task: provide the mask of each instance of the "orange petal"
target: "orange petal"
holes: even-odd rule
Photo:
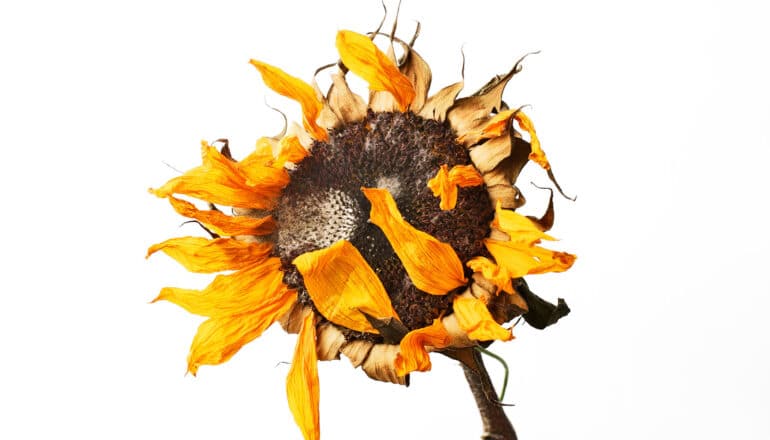
[[[275,166],[283,167],[286,162],[297,164],[309,155],[309,151],[302,146],[297,136],[289,136],[281,139],[280,144],[280,150],[278,156],[275,161]]]
[[[253,59],[249,62],[258,69],[262,76],[264,83],[276,93],[294,100],[300,103],[303,114],[303,125],[313,138],[320,141],[324,141],[328,139],[328,135],[326,131],[315,122],[323,108],[323,103],[319,100],[313,87],[300,79],[290,75],[278,68],[262,62]]]
[[[494,320],[486,306],[483,302],[475,298],[463,297],[459,296],[454,299],[453,305],[454,313],[460,326],[468,335],[472,339],[480,341],[497,340],[507,341],[513,339],[512,333],[501,326]]]
[[[449,174],[447,165],[441,165],[441,166],[436,176],[428,181],[427,185],[435,197],[440,197],[440,210],[453,210],[456,205],[458,193],[457,185],[451,185],[449,182]]]
[[[499,201],[496,206],[496,216],[493,222],[493,226],[501,230],[510,236],[510,241],[520,243],[531,245],[540,242],[541,239],[548,240],[555,240],[554,238],[540,230],[536,223],[526,217],[511,210],[503,209]]]
[[[413,371],[429,371],[431,368],[431,362],[427,351],[425,347],[430,346],[437,348],[445,348],[451,344],[451,338],[440,319],[435,319],[432,325],[427,327],[416,329],[406,334],[400,343],[400,351],[395,360],[395,368],[398,375],[403,376]]]
[[[195,375],[200,365],[218,365],[228,360],[242,347],[259,336],[280,317],[287,312],[296,301],[296,292],[291,290],[284,290],[277,293],[273,292],[264,302],[255,305],[251,312],[233,316],[212,317],[201,324],[193,340],[188,358],[188,371]]]
[[[536,134],[535,127],[527,115],[520,111],[517,111],[514,116],[521,129],[527,131],[530,136],[531,151],[529,155],[529,159],[539,164],[544,170],[550,170],[550,165],[543,150],[541,148],[539,140]]]
[[[374,271],[355,247],[347,240],[341,240],[329,247],[300,255],[293,262],[303,277],[305,286],[315,306],[324,317],[335,323],[360,332],[378,333],[365,317],[364,312],[374,317],[383,319],[397,316],[384,287]]]
[[[501,290],[509,293],[513,293],[512,278],[506,269],[502,268],[486,257],[478,256],[465,263],[469,268],[475,272],[479,272],[485,278],[496,285],[498,294]]]
[[[457,187],[467,187],[481,185],[483,182],[483,178],[473,165],[457,165],[448,171],[448,165],[442,165],[435,177],[429,180],[427,185],[432,191],[434,196],[440,197],[440,209],[445,210],[450,210],[455,208],[457,202],[458,192]]]
[[[293,359],[287,378],[286,385],[288,404],[295,420],[302,433],[305,440],[320,440],[320,419],[319,414],[320,386],[317,367],[316,336],[315,318],[313,312],[307,312],[303,320],[302,326],[298,336]]]
[[[410,278],[416,287],[425,292],[436,295],[442,295],[466,283],[462,264],[458,256],[449,244],[440,241],[429,234],[418,230],[403,219],[391,194],[386,189],[362,188],[364,194],[371,203],[370,220],[383,231],[405,268]]]
[[[256,218],[245,216],[229,216],[217,210],[198,210],[192,203],[169,196],[168,199],[175,211],[180,214],[198,221],[218,235],[267,235],[273,232],[276,226],[275,222],[271,216]]]
[[[366,36],[351,31],[343,30],[338,32],[336,40],[336,46],[343,64],[351,71],[368,82],[370,89],[376,91],[388,91],[394,96],[399,105],[401,111],[405,111],[415,98],[415,91],[409,79],[399,71],[398,67]]]
[[[158,189],[149,189],[152,193],[159,197],[165,197],[175,194],[183,194],[213,203],[242,208],[267,209],[273,209],[281,190],[289,181],[288,175],[285,170],[265,167],[261,168],[245,168],[221,154],[217,149],[209,146],[206,142],[202,142],[203,165],[192,169],[181,176],[174,178]]]
[[[276,258],[271,258],[261,263],[256,263],[249,267],[227,275],[218,275],[203,291],[170,287],[163,288],[154,302],[161,300],[169,301],[185,309],[191,313],[211,317],[222,317],[255,312],[261,314],[260,310],[278,307],[276,301],[286,296],[287,287],[282,283],[283,274],[280,269],[280,260]]]
[[[220,238],[212,240],[201,237],[181,237],[170,239],[152,246],[148,250],[147,257],[160,250],[161,250],[184,266],[190,272],[207,273],[218,272],[228,270],[239,270],[253,265],[265,259],[272,249],[272,243],[250,243],[228,238]]]

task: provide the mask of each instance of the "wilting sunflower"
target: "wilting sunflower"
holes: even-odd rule
[[[319,386],[316,361],[339,359],[341,353],[373,379],[407,385],[410,372],[431,370],[429,351],[438,351],[463,361],[462,350],[487,341],[513,339],[512,331],[500,325],[529,310],[531,293],[521,279],[524,275],[564,271],[572,265],[574,256],[540,247],[553,220],[552,202],[542,218],[528,218],[513,211],[525,202],[514,182],[528,160],[537,163],[554,179],[532,123],[523,111],[508,109],[501,99],[506,84],[520,70],[519,63],[504,75],[497,76],[473,95],[457,99],[464,82],[455,83],[428,97],[431,75],[429,67],[412,45],[390,36],[387,54],[373,44],[377,31],[368,36],[344,30],[337,33],[336,44],[340,56],[327,93],[267,63],[251,60],[269,88],[300,103],[304,121],[277,137],[258,139],[255,150],[241,161],[232,158],[225,142],[221,150],[203,141],[203,163],[150,192],[169,201],[175,211],[201,224],[212,236],[173,238],[150,247],[148,256],[161,250],[193,272],[220,273],[204,290],[163,287],[156,300],[167,300],[207,319],[199,327],[188,356],[188,371],[195,375],[201,365],[222,364],[276,322],[299,336],[287,381],[288,404],[306,440],[319,438]],[[351,91],[345,77],[351,72],[369,83],[369,103]],[[208,203],[206,210],[176,196],[185,195]],[[396,58],[393,44],[401,45],[404,54]],[[218,207],[232,207],[230,216]],[[528,143],[513,126],[529,136]]]

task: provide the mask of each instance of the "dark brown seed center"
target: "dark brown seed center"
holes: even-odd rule
[[[369,221],[370,204],[361,191],[361,187],[386,188],[392,194],[402,215],[411,225],[451,245],[463,262],[484,253],[483,239],[488,236],[493,210],[485,188],[481,186],[460,189],[456,209],[441,212],[438,200],[426,185],[444,163],[450,167],[471,163],[466,149],[455,142],[456,136],[447,124],[421,118],[411,113],[370,113],[364,120],[342,126],[330,132],[328,142],[314,142],[311,155],[303,160],[291,174],[291,183],[285,188],[275,214],[279,227],[276,238],[276,249],[283,262],[286,283],[298,289],[300,301],[312,304],[302,283],[301,276],[291,262],[297,255],[326,247],[344,238],[355,245],[382,281],[401,320],[410,330],[428,325],[443,312],[450,309],[452,295],[436,296],[418,290],[411,282],[403,266],[381,230]]]

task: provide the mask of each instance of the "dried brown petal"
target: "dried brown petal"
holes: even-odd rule
[[[396,357],[399,352],[399,345],[385,344],[375,344],[372,348],[368,356],[362,366],[362,368],[369,377],[376,380],[402,385],[408,385],[408,375],[399,377],[394,367]]]
[[[341,120],[347,123],[359,121],[363,119],[366,115],[367,105],[361,97],[351,91],[343,73],[340,72],[332,75],[332,79],[333,83],[328,94],[328,100],[330,107]]]
[[[287,313],[278,319],[279,323],[286,332],[292,334],[298,334],[302,326],[303,320],[307,307],[299,303],[295,303]]]
[[[504,135],[490,139],[479,145],[470,149],[469,155],[475,166],[482,174],[486,174],[494,169],[505,159],[511,156],[513,138],[507,133]]]
[[[429,66],[417,52],[407,46],[405,49],[406,53],[404,61],[400,68],[401,72],[410,80],[414,88],[416,95],[410,106],[411,110],[416,113],[420,112],[426,102],[428,92],[430,87],[432,76]]]
[[[317,331],[317,339],[316,346],[318,358],[320,360],[336,360],[340,358],[340,350],[342,346],[346,342],[344,336],[340,330],[330,322],[326,322],[318,326]]]
[[[355,340],[349,342],[341,347],[340,351],[349,359],[354,368],[363,364],[372,348],[374,344],[372,342],[364,340]]]
[[[539,229],[544,232],[550,230],[554,223],[555,219],[555,215],[553,199],[553,190],[549,189],[550,193],[549,202],[548,206],[544,214],[539,218],[532,216],[527,216],[532,222],[536,224]]]
[[[516,209],[524,204],[524,199],[520,195],[517,189],[513,186],[509,184],[505,184],[503,185],[496,185],[487,187],[488,192],[493,205],[500,201],[503,208],[510,209]]]
[[[441,122],[445,120],[448,109],[455,103],[455,99],[464,86],[464,81],[460,81],[444,88],[440,90],[427,100],[417,115],[427,119],[433,119]]]

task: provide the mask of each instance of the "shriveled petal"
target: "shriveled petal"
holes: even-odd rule
[[[400,68],[401,72],[409,79],[415,91],[415,97],[410,107],[413,112],[417,113],[422,109],[426,101],[431,82],[432,76],[429,66],[421,56],[413,49],[409,47],[405,56],[405,60]]]
[[[278,68],[262,62],[253,59],[249,62],[258,69],[262,76],[264,83],[274,91],[281,95],[297,101],[301,106],[303,114],[303,124],[305,128],[314,139],[324,141],[328,139],[328,135],[326,131],[315,122],[323,107],[323,103],[319,99],[313,87],[300,79],[290,75]]]
[[[227,235],[231,236],[240,235],[268,235],[274,231],[276,224],[272,216],[266,216],[261,218],[257,218],[246,216],[229,216],[217,210],[198,210],[192,203],[169,196],[169,201],[176,212],[184,216],[195,219],[218,235]]]
[[[181,237],[170,239],[152,246],[148,249],[147,257],[158,251],[162,251],[180,263],[189,271],[200,273],[210,273],[228,270],[239,270],[253,265],[265,259],[272,249],[272,243],[249,243],[229,238],[219,238],[211,240],[203,237]]]
[[[433,119],[442,122],[446,119],[447,111],[454,105],[456,97],[464,87],[464,82],[461,81],[445,87],[429,98],[425,103],[417,115],[427,119]]]
[[[500,340],[507,341],[513,339],[512,333],[501,326],[494,320],[486,305],[481,301],[475,298],[463,297],[457,296],[453,303],[454,313],[457,317],[458,322],[460,326],[468,335],[472,339],[481,341],[494,340]]]
[[[511,120],[517,110],[513,109],[508,109],[500,112],[476,128],[466,132],[457,139],[458,142],[468,146],[476,144],[481,140],[500,136],[509,131]]]
[[[442,323],[440,319],[435,319],[430,326],[414,330],[408,333],[404,337],[400,343],[400,351],[395,360],[395,365],[396,371],[399,376],[403,376],[413,371],[429,371],[431,368],[431,362],[425,346],[430,346],[438,349],[448,347],[451,343],[451,337]]]
[[[367,106],[363,99],[359,96],[351,91],[342,73],[336,73],[332,75],[333,83],[328,95],[328,99],[330,107],[340,119],[346,122],[355,122],[363,119],[366,115]]]
[[[425,292],[436,295],[442,295],[466,283],[462,263],[451,246],[422,231],[415,228],[403,219],[391,194],[386,189],[368,188],[362,188],[363,193],[371,203],[370,220],[382,230],[404,266],[411,280],[417,288]]]
[[[485,124],[488,119],[491,112],[500,110],[502,103],[502,94],[507,84],[514,74],[519,71],[519,62],[507,74],[500,76],[496,76],[477,92],[473,95],[457,100],[447,113],[447,117],[456,133],[461,137]],[[464,145],[473,145],[467,143]]]
[[[350,31],[342,30],[337,33],[336,45],[342,61],[348,69],[367,81],[371,90],[378,91],[388,91],[395,97],[401,111],[405,111],[414,99],[415,91],[409,79],[401,73],[396,65],[366,36]]]
[[[291,295],[286,293],[287,287],[282,283],[283,275],[280,269],[280,260],[276,258],[271,258],[261,263],[256,263],[252,266],[234,273],[226,275],[218,275],[204,290],[198,290],[169,287],[163,288],[154,302],[161,300],[169,301],[185,309],[191,313],[211,317],[223,317],[254,312],[261,313],[260,310],[267,310],[283,307],[283,302],[287,301]]]
[[[530,136],[531,151],[529,155],[530,160],[537,163],[545,170],[550,170],[550,165],[543,150],[542,149],[533,124],[527,115],[520,111],[514,113],[514,116],[521,129],[527,131]]]
[[[576,257],[571,254],[550,250],[537,246],[529,245],[524,243],[486,239],[484,242],[487,249],[493,256],[498,265],[506,270],[512,278],[518,278],[528,274],[534,274],[550,272],[563,272],[571,267]]]
[[[457,187],[468,187],[481,185],[484,179],[472,165],[457,165],[448,171],[447,165],[442,165],[436,176],[428,181],[428,186],[432,191],[434,196],[441,198],[440,205],[440,209],[445,210],[455,209],[458,193]]]
[[[467,266],[475,272],[481,273],[484,278],[492,282],[496,287],[496,293],[498,293],[502,290],[508,293],[515,293],[512,284],[512,278],[508,272],[486,257],[478,256],[468,261]]]
[[[294,419],[301,431],[305,440],[320,440],[320,420],[319,413],[320,387],[317,366],[315,318],[313,312],[308,312],[303,319],[303,324],[298,337],[295,349],[294,356],[287,378],[286,386],[288,403]]]
[[[496,206],[496,216],[493,222],[493,226],[510,235],[510,241],[530,245],[540,242],[540,240],[556,240],[541,230],[536,223],[527,217],[510,210],[503,209],[499,202]]]
[[[200,365],[218,365],[228,360],[242,347],[259,336],[282,315],[288,311],[296,300],[296,291],[285,289],[281,291],[262,294],[262,302],[254,303],[252,309],[245,313],[234,315],[215,316],[205,321],[199,326],[197,334],[193,340],[188,358],[188,371],[195,375]]]
[[[206,142],[202,142],[203,165],[192,169],[180,176],[174,178],[158,189],[150,189],[150,192],[159,197],[167,197],[173,194],[183,194],[213,203],[242,208],[273,209],[282,188],[290,181],[286,170],[267,167],[258,168],[252,167],[245,167],[241,164],[233,161],[221,154],[217,149],[210,146]]]
[[[341,240],[329,247],[300,255],[293,262],[301,274],[309,294],[319,312],[326,318],[335,323],[360,332],[377,333],[377,331],[365,317],[364,312],[376,318],[398,317],[384,287],[374,271],[355,247],[347,240]]]

